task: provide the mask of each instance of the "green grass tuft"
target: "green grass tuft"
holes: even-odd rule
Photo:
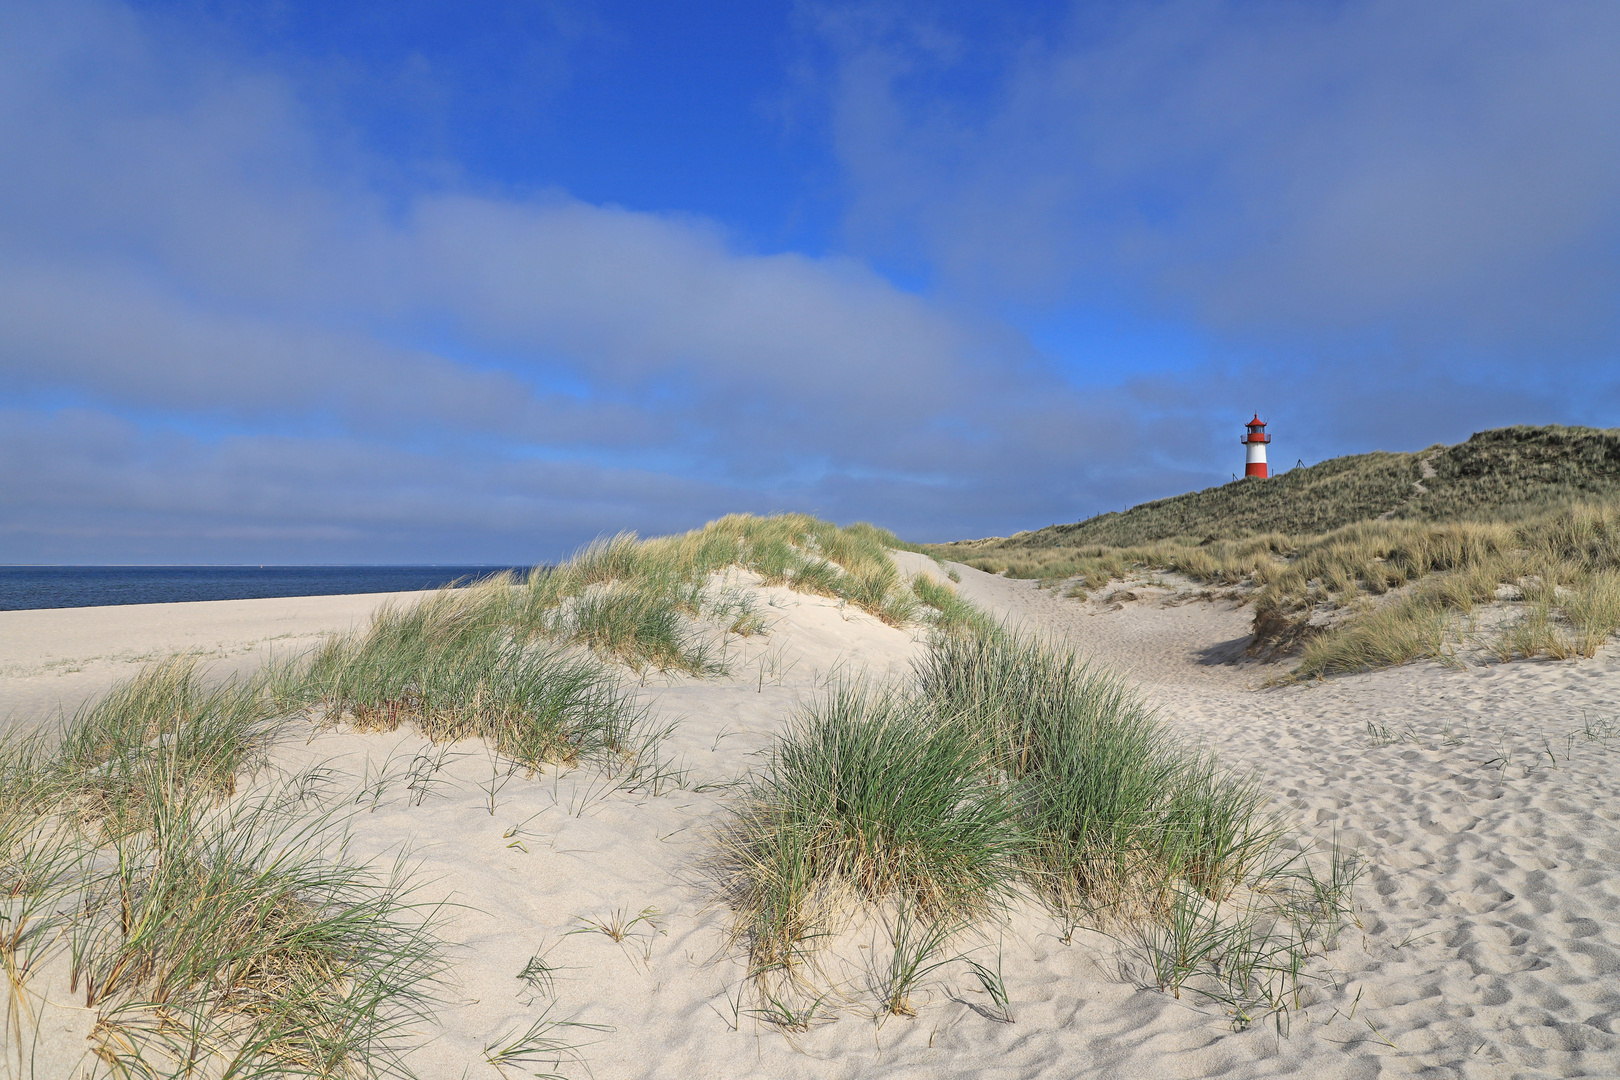
[[[193,658],[177,657],[149,667],[83,707],[69,720],[47,766],[47,786],[78,819],[99,821],[112,835],[147,828],[164,799],[180,791],[222,799],[234,793],[239,776],[259,764],[275,732],[276,707],[259,680],[230,679],[212,684],[203,679]]]
[[[1169,885],[1182,880],[1215,897],[1230,892],[1275,839],[1275,830],[1258,809],[1265,799],[1252,782],[1224,773],[1210,756],[1177,747],[1151,712],[1123,683],[1031,638],[1003,632],[940,638],[918,669],[918,686],[938,716],[957,718],[989,742],[999,775],[1018,787],[1019,822],[1027,847],[1025,866],[1031,885],[1051,898],[1076,901],[1093,908],[1156,908]]]
[[[934,916],[984,913],[1012,885],[1018,842],[1010,823],[1011,809],[992,777],[984,746],[961,724],[940,724],[918,696],[856,682],[841,684],[803,711],[775,749],[769,766],[747,794],[725,844],[739,884],[738,901],[756,962],[767,965],[791,964],[799,943],[837,903],[842,890],[866,901],[892,899]]]
[[[1179,747],[1145,705],[1120,682],[1032,639],[992,627],[983,616],[958,619],[955,632],[937,634],[912,683],[887,687],[845,682],[807,706],[747,792],[723,841],[722,860],[738,915],[737,934],[749,945],[756,973],[795,968],[812,946],[858,908],[894,911],[895,955],[881,1008],[904,1015],[917,980],[941,961],[943,942],[1020,894],[1039,897],[1070,921],[1079,913],[1103,921],[1162,921],[1187,889],[1215,901],[1264,888],[1283,837],[1256,782],[1223,769],[1210,754]]]
[[[177,660],[151,667],[74,715],[56,741],[42,733],[0,741],[0,964],[10,981],[10,1031],[21,1046],[24,984],[54,950],[67,950],[74,992],[97,1014],[92,1051],[124,1074],[223,1076],[399,1076],[411,1033],[426,1013],[439,964],[432,913],[411,902],[401,868],[386,880],[345,859],[328,820],[297,820],[298,800],[279,790],[246,802],[229,798],[260,762],[274,730],[274,698],[259,680],[211,682],[190,662]]]
[[[328,723],[346,717],[359,729],[391,731],[406,721],[434,742],[482,737],[500,753],[533,769],[545,763],[630,756],[638,747],[637,731],[645,711],[610,668],[549,642],[517,640],[486,611],[478,598],[446,591],[409,608],[382,610],[365,634],[333,639],[311,659],[302,693],[306,702],[322,704]]]

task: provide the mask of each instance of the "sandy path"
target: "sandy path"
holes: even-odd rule
[[[1023,583],[964,571],[964,591],[991,609],[1066,640],[1137,681],[1177,726],[1265,776],[1291,819],[1359,849],[1371,864],[1359,894],[1365,934],[1331,956],[1340,985],[1314,996],[1269,1064],[1264,1056],[1232,1064],[1234,1075],[1281,1075],[1293,1064],[1309,1075],[1620,1076],[1620,652],[1612,643],[1589,662],[1523,662],[1453,672],[1430,662],[1303,687],[1255,690],[1263,669],[1207,663],[1246,631],[1247,613],[1224,604],[1139,605],[1105,613]],[[1166,1062],[1160,1075],[1191,1075]],[[1346,1016],[1360,993],[1354,1022]]]

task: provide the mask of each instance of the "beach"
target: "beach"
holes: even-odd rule
[[[303,653],[328,635],[363,627],[380,605],[410,602],[427,594],[407,592],[4,611],[0,611],[0,731],[8,724],[36,723],[58,712],[69,715],[86,701],[149,664],[177,654],[191,656],[221,674],[253,672],[276,657]]]
[[[1298,686],[1265,687],[1277,667],[1241,660],[1251,613],[1232,599],[1198,600],[1169,588],[1120,605],[1066,598],[1055,591],[953,565],[961,594],[995,616],[1043,635],[1128,680],[1185,741],[1210,748],[1272,795],[1269,808],[1302,848],[1354,850],[1363,865],[1351,920],[1301,979],[1286,1011],[1246,1024],[1216,1002],[1154,989],[1128,936],[1066,926],[1029,901],[952,947],[998,963],[1008,1002],[1003,1016],[962,963],[944,964],[920,983],[915,1017],[884,1015],[873,1006],[887,927],[878,919],[857,920],[829,945],[819,982],[825,993],[807,1030],[785,1032],[756,994],[713,868],[716,841],[744,776],[759,767],[800,706],[843,678],[902,679],[928,645],[925,627],[891,625],[839,600],[736,577],[757,599],[766,632],[724,640],[727,676],[630,675],[653,724],[667,727],[664,775],[630,784],[589,767],[519,770],[477,740],[432,744],[406,727],[386,735],[295,722],[239,797],[297,782],[343,819],[351,855],[384,867],[404,858],[421,902],[436,905],[446,953],[433,1022],[419,1025],[410,1064],[421,1077],[545,1074],[609,1077],[1515,1077],[1620,1075],[1620,653],[1611,642],[1593,660],[1516,662],[1457,670],[1428,662]],[[244,671],[356,627],[399,594],[0,613],[0,714],[25,719],[72,708],[149,660],[184,651],[222,671]],[[80,1076],[94,1017],[50,969],[31,984],[38,1029],[4,1055],[11,1075]],[[568,1023],[546,1030],[558,1049],[503,1059],[500,1051],[545,1017]],[[896,551],[903,572],[945,578],[928,558]]]

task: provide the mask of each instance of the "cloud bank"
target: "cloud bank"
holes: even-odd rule
[[[297,78],[180,19],[94,0],[0,5],[0,140],[17,150],[0,173],[1,561],[517,561],[550,558],[604,531],[683,529],[730,510],[804,509],[878,521],[921,540],[1010,532],[1223,480],[1233,412],[1253,407],[1256,372],[1308,459],[1387,436],[1414,445],[1496,423],[1613,416],[1620,153],[1608,76],[1620,58],[1612,7],[1348,3],[1317,8],[1192,2],[1077,8],[1037,36],[978,44],[951,17],[886,6],[806,8],[801,19],[832,146],[849,191],[845,255],[773,251],[677,209],[595,205],[543,184],[520,191],[472,177],[411,185],[333,122]],[[1195,326],[1216,357],[1190,374],[1075,366],[1033,347],[1009,309],[1108,304]],[[873,267],[897,262],[922,268],[927,289],[902,287]],[[953,97],[940,84],[970,60],[983,84]],[[1553,351],[1558,369],[1524,364]]]
[[[1005,71],[987,90],[988,108],[941,110],[937,78],[967,60],[948,28],[906,18],[874,19],[866,7],[824,10],[820,25],[834,60],[833,119],[857,201],[851,216],[857,232],[901,234],[924,244],[948,276],[974,286],[1036,296],[1127,276],[1133,286],[1226,330],[1359,330],[1382,322],[1453,337],[1470,329],[1482,340],[1608,340],[1615,329],[1615,244],[1620,238],[1620,99],[1611,90],[1620,55],[1620,9],[1599,0],[1555,5],[1449,0],[1418,5],[1382,0],[1313,5],[1154,0],[1127,5],[1078,5],[1049,35],[1009,44]]]

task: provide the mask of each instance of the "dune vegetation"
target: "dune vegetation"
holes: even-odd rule
[[[1298,649],[1303,656],[1291,676],[1303,678],[1389,666],[1424,658],[1450,662],[1466,643],[1501,661],[1533,657],[1591,657],[1620,626],[1620,504],[1578,504],[1511,523],[1431,523],[1389,520],[1354,524],[1323,535],[1300,537],[1272,534],[1202,545],[1162,543],[1136,548],[1097,547],[1064,552],[1048,563],[1020,568],[1053,584],[1071,583],[1071,591],[1100,589],[1109,582],[1147,571],[1168,571],[1217,587],[1242,586],[1237,595],[1253,604],[1254,651]],[[1482,606],[1500,601],[1508,607],[1500,619],[1484,626],[1476,619]]]
[[[971,966],[993,999],[1006,1006],[993,972],[951,946],[1001,918],[1023,898],[1043,903],[1067,928],[1086,925],[1133,937],[1158,987],[1179,994],[1185,985],[1228,1006],[1239,1027],[1284,1012],[1311,955],[1336,933],[1348,912],[1355,860],[1334,849],[1318,868],[1267,810],[1268,794],[1203,751],[1181,746],[1128,686],[1038,641],[980,621],[937,633],[909,683],[884,686],[844,681],[804,707],[741,799],[719,860],[762,994],[785,1027],[808,1023],[807,1007],[791,1005],[795,993],[817,1005],[815,947],[861,913],[886,916],[895,953],[882,993],[882,1011],[905,1016],[919,975],[957,959]]]
[[[991,572],[1038,579],[1078,596],[1142,572],[1167,571],[1219,588],[1253,605],[1254,653],[1302,656],[1290,677],[1305,678],[1394,665],[1424,658],[1452,662],[1465,644],[1497,659],[1591,656],[1620,625],[1620,433],[1587,429],[1511,428],[1477,435],[1466,443],[1410,455],[1363,455],[1138,507],[1129,512],[1009,538],[929,546],[928,552]],[[1481,607],[1500,601],[1509,609],[1481,623]],[[1338,522],[1322,531],[1286,529],[1287,525]],[[1111,542],[1074,544],[1074,540],[1105,536]]]
[[[1067,929],[1083,923],[1134,934],[1148,982],[1179,994],[1184,986],[1228,1004],[1240,1024],[1284,1011],[1308,960],[1346,916],[1353,862],[1332,854],[1322,874],[1266,811],[1267,794],[1202,751],[1182,747],[1123,683],[1043,644],[1000,628],[943,581],[898,572],[884,531],[790,516],[725,518],[680,537],[602,540],[558,566],[436,593],[413,605],[381,609],[370,626],[244,679],[212,679],[185,658],[154,665],[49,730],[0,740],[0,963],[7,976],[6,1026],[20,1066],[34,980],[46,978],[94,1012],[93,1057],[112,1075],[373,1077],[411,1074],[407,1055],[434,1009],[448,960],[435,932],[442,911],[411,886],[408,856],[381,868],[346,853],[345,823],[358,805],[324,802],[313,779],[266,768],[278,740],[339,724],[352,731],[412,730],[435,743],[475,739],[530,773],[551,765],[596,767],[620,786],[657,793],[661,736],[635,686],[657,670],[675,679],[724,673],[729,639],[768,631],[748,583],[787,586],[847,603],[891,624],[927,627],[930,643],[909,682],[877,686],[850,675],[804,707],[739,793],[717,857],[768,1021],[796,1027],[818,1007],[795,1005],[813,943],[862,908],[891,917],[893,954],[879,1012],[909,1015],[917,982],[940,964],[961,960],[1006,1009],[996,970],[954,947],[1025,899],[1046,906]]]
[[[382,873],[349,860],[330,817],[305,814],[295,791],[262,791],[230,798],[259,768],[280,727],[265,679],[211,684],[184,660],[157,665],[81,710],[57,733],[37,733],[0,744],[0,964],[7,978],[6,1040],[22,1066],[31,977],[66,966],[68,986],[96,1016],[91,1046],[117,1075],[378,1076],[398,1073],[407,1028],[427,1011],[441,956],[433,934],[434,910],[414,902],[401,866]]]
[[[184,657],[154,665],[49,729],[0,739],[0,965],[6,974],[8,1045],[21,1057],[31,978],[64,965],[70,990],[95,1012],[94,1055],[118,1075],[363,1077],[407,1074],[405,1032],[430,1010],[443,957],[434,937],[435,909],[414,901],[403,863],[381,872],[347,859],[341,818],[311,803],[298,781],[260,782],[270,749],[296,717],[357,730],[393,730],[405,722],[434,742],[477,738],[521,766],[591,763],[633,782],[655,761],[658,738],[622,669],[711,676],[724,672],[724,639],[765,628],[745,587],[725,579],[728,569],[751,571],[770,583],[837,598],[896,625],[920,618],[947,622],[968,617],[961,605],[905,583],[885,549],[899,541],[872,526],[839,527],[800,515],[761,518],[738,515],[681,536],[642,542],[625,535],[594,544],[558,566],[439,592],[410,607],[383,609],[366,631],[335,637],[315,653],[274,664],[251,680],[214,680]]]

